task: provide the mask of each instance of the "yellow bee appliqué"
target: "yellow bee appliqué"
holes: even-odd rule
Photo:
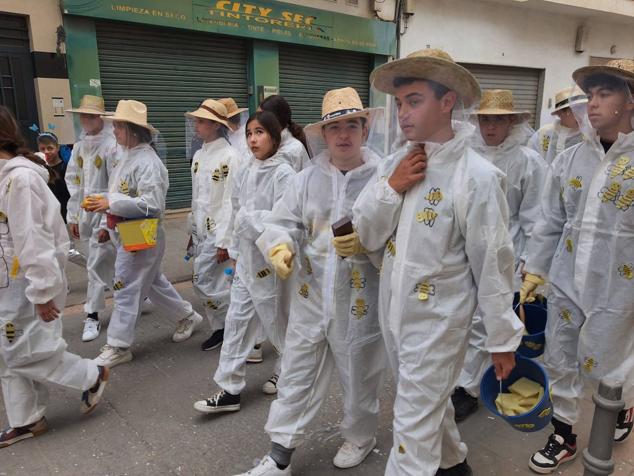
[[[572,239],[568,238],[565,241],[566,250],[570,253],[574,252],[573,251],[573,243]]]
[[[24,331],[22,330],[17,329],[13,323],[12,322],[8,322],[4,327],[4,334],[11,345],[14,342],[16,338],[22,335]]]
[[[221,179],[221,173],[220,169],[215,169],[212,173],[212,180],[215,182],[219,182]]]
[[[570,310],[568,309],[562,309],[559,314],[559,317],[565,321],[570,322],[572,318],[572,315]]]
[[[596,367],[598,363],[597,362],[594,358],[590,357],[589,357],[584,360],[584,362],[583,367],[586,372],[590,372]]]
[[[205,229],[209,232],[214,231],[216,227],[216,221],[209,217],[208,216],[205,220]]]
[[[435,296],[435,285],[431,284],[426,280],[416,285],[415,290],[418,294],[418,299],[422,301],[427,301],[430,296]]]
[[[73,178],[72,180],[73,184],[78,185],[82,184],[81,183],[81,176],[78,174],[76,174]]]
[[[634,189],[629,189],[624,193],[616,200],[615,204],[618,209],[625,211],[629,209],[634,201]]]
[[[256,274],[257,278],[261,279],[271,275],[271,270],[268,268],[264,268],[266,269],[261,270]]]
[[[196,161],[193,166],[193,170],[194,174],[198,174],[197,173],[199,169],[199,163],[200,162]]]
[[[630,162],[630,159],[626,156],[622,156],[617,159],[615,163],[608,168],[610,177],[613,178],[624,173],[626,169]]]
[[[396,247],[394,242],[392,239],[388,239],[387,244],[386,242],[386,247],[388,254],[390,257],[394,257],[396,254]]]
[[[309,275],[313,274],[313,272],[312,265],[310,260],[307,256],[305,257],[304,258],[304,267],[306,271],[307,274]]]
[[[94,164],[97,169],[100,169],[103,163],[103,159],[98,155],[97,155],[94,161]]]
[[[116,291],[122,290],[125,286],[124,282],[121,280],[115,280],[113,284],[113,290]]]
[[[124,179],[121,179],[119,185],[119,192],[126,195],[129,195],[129,186],[128,182]]]
[[[600,191],[598,195],[602,202],[606,202],[610,201],[614,202],[619,196],[621,188],[620,183],[612,182],[609,187],[605,187]]]
[[[11,279],[16,279],[19,273],[20,269],[20,265],[19,260],[17,256],[14,256],[13,258],[11,270],[9,275]]]
[[[309,290],[308,285],[304,283],[305,284],[302,284],[298,292],[302,297],[307,298],[309,297]]]
[[[358,270],[354,270],[351,272],[350,287],[357,290],[359,290],[365,288],[366,284],[366,280]]]
[[[364,299],[357,299],[351,309],[351,314],[357,319],[361,319],[366,316],[368,312],[369,306],[366,304]]]
[[[626,279],[631,280],[634,278],[634,265],[631,263],[626,263],[628,264],[623,263],[618,269],[620,276]]]
[[[222,178],[225,179],[228,177],[229,172],[229,168],[228,164],[222,164],[221,169]]]
[[[624,180],[627,180],[634,179],[634,167],[631,166],[627,168],[623,175]]]
[[[80,169],[83,168],[83,164],[84,162],[83,157],[79,156],[78,156],[76,161],[77,163],[77,165]]]
[[[547,136],[543,136],[541,145],[542,147],[543,152],[547,152],[549,147],[550,142],[550,138]]]
[[[213,310],[218,310],[219,308],[219,304],[217,301],[209,300],[205,303],[207,307]]]
[[[570,187],[574,189],[574,190],[578,190],[582,188],[583,186],[583,181],[582,176],[578,176],[575,178],[570,179],[568,183]]]
[[[436,206],[442,201],[443,197],[443,195],[440,189],[441,188],[431,188],[427,195],[424,197],[432,206]]]
[[[431,208],[427,207],[422,211],[417,213],[416,218],[417,222],[421,222],[430,227],[430,228],[434,226],[435,220],[439,214]]]

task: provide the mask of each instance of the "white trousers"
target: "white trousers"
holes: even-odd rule
[[[229,265],[230,262],[218,263],[216,259],[217,248],[213,244],[211,239],[194,242],[193,286],[196,293],[203,303],[207,318],[211,327],[211,331],[215,331],[224,328],[225,317],[229,306],[230,296],[230,288],[229,283],[224,273],[224,269]]]

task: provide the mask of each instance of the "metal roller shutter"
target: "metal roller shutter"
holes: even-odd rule
[[[541,70],[537,69],[467,64],[463,64],[478,80],[482,89],[510,89],[513,93],[516,108],[522,110],[528,110],[532,115],[530,123],[534,127],[538,112],[538,106],[540,99],[540,86]]]
[[[364,106],[368,107],[369,95],[369,77],[372,66],[372,55],[330,49],[303,47],[280,43],[279,48],[280,94],[284,96],[291,106],[293,113],[293,120],[302,125],[314,122],[320,119],[322,100],[326,90],[350,86],[356,89],[361,97]]]
[[[159,129],[167,147],[166,165],[170,175],[170,186],[167,198],[167,208],[189,207],[191,202],[191,185],[190,166],[185,153],[185,123],[184,112],[193,110],[205,98],[233,97],[241,107],[247,105],[247,45],[243,39],[122,23],[97,23],[97,34],[102,90],[108,110],[114,110],[119,99],[134,99],[144,102],[148,108],[150,122]]]

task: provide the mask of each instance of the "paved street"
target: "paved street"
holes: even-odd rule
[[[267,453],[269,442],[263,428],[272,398],[261,394],[260,387],[271,374],[274,362],[272,348],[265,347],[265,363],[248,366],[248,381],[241,412],[217,416],[202,416],[191,407],[194,401],[208,395],[216,389],[211,379],[220,351],[200,352],[199,345],[207,336],[207,329],[197,332],[187,343],[175,344],[170,340],[175,320],[157,310],[140,318],[132,363],[114,368],[103,404],[91,416],[83,417],[79,414],[79,394],[52,386],[48,419],[52,430],[38,438],[1,450],[0,476],[7,475],[230,475],[250,468],[254,460]],[[379,476],[383,472],[391,442],[391,408],[394,389],[390,379],[381,398],[381,417],[377,448],[360,467],[349,470],[336,470],[330,462],[342,440],[336,428],[341,416],[341,392],[336,381],[317,421],[311,427],[308,442],[297,450],[293,462],[293,474],[300,476],[344,475],[357,476]],[[494,475],[530,475],[526,462],[531,452],[544,443],[548,433],[526,434],[518,432],[480,407],[479,412],[460,426],[470,450],[469,460],[477,476]],[[80,342],[83,314],[80,304],[84,285],[82,274],[74,265],[68,265],[72,283],[71,304],[65,315],[65,336],[71,350],[87,357],[96,356],[105,339],[105,333],[96,341],[85,344]],[[185,237],[183,230],[184,217],[179,215],[168,219],[170,241],[164,266],[170,279],[181,280],[187,276],[189,264],[183,261]],[[616,449],[617,475],[634,476],[634,439]],[[578,427],[580,448],[585,447],[592,415],[592,405],[586,400],[583,407],[584,419]],[[558,473],[567,476],[582,475],[580,454],[578,460]],[[185,281],[176,286],[186,299],[194,299],[191,283]],[[5,409],[0,407],[0,424],[6,425]]]

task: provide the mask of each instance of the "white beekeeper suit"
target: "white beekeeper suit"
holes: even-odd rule
[[[101,215],[94,213],[90,213],[84,210],[80,206],[84,198],[90,195],[106,193],[108,189],[108,177],[118,158],[117,146],[112,131],[112,126],[106,123],[101,131],[95,135],[84,134],[80,141],[75,144],[67,168],[65,178],[70,197],[67,207],[67,224],[79,224],[80,240],[87,242],[87,270],[88,274],[87,295],[84,311],[89,314],[103,311],[105,307],[105,291],[111,286],[114,272],[115,250],[112,242],[99,243],[98,234],[100,229]]]
[[[62,318],[46,323],[36,314],[34,305],[54,300],[58,309],[64,309],[67,290],[64,272],[69,248],[69,240],[65,225],[60,215],[60,205],[47,186],[48,170],[20,156],[8,160],[0,160],[0,269],[0,375],[5,407],[11,427],[27,426],[41,419],[45,414],[48,395],[44,383],[53,383],[78,390],[85,391],[94,385],[98,377],[98,368],[96,363],[65,351],[67,346],[62,336]]]
[[[564,150],[582,141],[583,137],[580,131],[562,126],[559,119],[555,119],[553,123],[547,124],[537,130],[529,140],[526,146],[540,154],[547,163],[551,164],[556,156]]]
[[[288,128],[282,129],[280,148],[279,146],[278,154],[286,160],[293,168],[297,173],[310,165],[310,157],[302,142],[295,138],[291,133]]]
[[[191,169],[192,177],[192,210],[189,217],[194,251],[194,264],[193,277],[194,289],[203,303],[212,331],[223,329],[225,317],[229,304],[230,296],[229,284],[223,272],[228,263],[218,263],[216,257],[218,248],[226,249],[230,248],[231,236],[230,223],[232,211],[231,197],[234,177],[238,169],[240,160],[237,152],[223,136],[205,144],[194,155]]]
[[[506,197],[509,208],[509,231],[512,237],[515,260],[515,275],[513,291],[518,291],[521,284],[520,262],[525,260],[526,246],[531,237],[534,226],[540,215],[541,209],[541,193],[548,167],[539,154],[524,146],[526,131],[530,129],[525,122],[529,117],[525,117],[522,122],[513,126],[507,138],[499,146],[487,146],[479,130],[472,136],[472,147],[506,175]],[[458,380],[458,386],[463,388],[471,395],[475,397],[479,396],[480,381],[491,364],[490,354],[485,350],[487,335],[480,311],[475,312],[464,367]],[[486,90],[480,106],[482,109],[486,94]]]
[[[344,392],[344,408],[341,432],[345,439],[359,447],[367,446],[375,436],[379,409],[378,398],[385,366],[385,352],[378,321],[378,270],[364,253],[344,259],[338,256],[332,244],[333,235],[331,224],[351,215],[354,201],[375,171],[380,158],[369,149],[363,149],[364,164],[343,174],[331,162],[327,149],[312,160],[312,165],[297,175],[265,223],[265,230],[257,243],[263,255],[279,244],[287,244],[297,255],[296,263],[301,265],[290,280],[291,307],[277,400],[272,403],[266,427],[272,441],[287,448],[295,448],[306,438],[308,425],[316,415],[329,390],[333,368],[337,369]]]
[[[125,150],[121,159],[111,175],[108,196],[110,206],[109,213],[123,218],[134,219],[146,217],[159,218],[156,247],[130,253],[124,249],[116,231],[110,231],[117,248],[114,283],[114,308],[107,331],[107,344],[114,347],[129,348],[134,341],[135,325],[140,312],[143,299],[146,295],[163,312],[179,320],[191,316],[194,312],[190,303],[183,300],[161,271],[161,264],[165,249],[165,233],[162,223],[166,195],[169,185],[168,171],[152,147],[148,144],[141,144],[133,148]]]
[[[546,181],[542,201],[543,218],[536,224],[525,267],[527,272],[549,278],[550,286],[544,364],[549,374],[555,418],[573,426],[578,421],[578,404],[583,395],[583,376],[596,381],[602,378],[612,378],[623,382],[623,396],[627,408],[634,404],[634,295],[632,265],[634,258],[634,185],[634,133],[621,134],[606,154],[598,139],[587,140],[565,151],[556,158]]]
[[[491,353],[514,351],[520,343],[523,327],[512,311],[513,287],[513,251],[508,229],[508,208],[504,191],[504,175],[467,145],[475,128],[467,123],[454,122],[455,137],[444,144],[425,143],[428,160],[425,179],[401,196],[388,185],[387,179],[408,151],[407,146],[379,163],[376,174],[354,204],[354,225],[365,248],[371,251],[385,247],[380,286],[379,315],[390,363],[397,381],[397,395],[394,407],[394,443],[386,469],[386,475],[416,475],[433,476],[439,467],[452,467],[466,460],[467,447],[460,439],[450,398],[462,366],[474,309],[479,306],[487,335],[485,349]]]
[[[254,243],[264,229],[263,223],[275,204],[282,196],[295,172],[278,153],[265,160],[258,160],[252,157],[248,165],[237,174],[233,194],[233,243],[229,254],[236,259],[236,272],[231,288],[231,299],[225,322],[225,329],[219,364],[214,377],[215,381],[224,391],[237,396],[244,389],[247,357],[260,337],[261,328],[278,352],[283,352],[287,318],[284,308],[280,281]],[[279,359],[275,372],[279,375]]]

